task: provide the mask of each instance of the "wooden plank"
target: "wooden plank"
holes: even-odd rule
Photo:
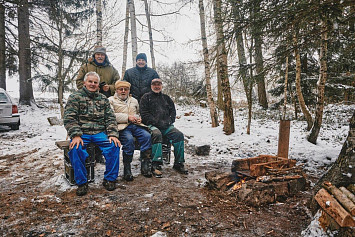
[[[324,188],[321,188],[315,196],[315,199],[325,212],[331,216],[340,226],[341,227],[353,227],[355,226],[355,222],[352,216],[339,204],[337,200],[330,195]]]
[[[272,168],[272,169],[281,168],[288,168],[293,167],[296,163],[296,161],[295,160],[283,159],[282,160],[271,162],[264,163],[254,164],[250,166],[250,174],[253,176],[262,176],[266,174],[267,173],[267,169]]]
[[[329,182],[325,182],[323,185],[324,188],[327,189],[330,193],[334,195],[334,196],[341,204],[351,215],[355,216],[355,204],[340,190]]]
[[[62,150],[66,148],[69,148],[70,140],[66,140],[62,141],[56,141],[55,144],[56,144],[58,148],[62,149]]]

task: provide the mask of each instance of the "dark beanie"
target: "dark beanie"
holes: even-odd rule
[[[136,57],[136,62],[138,59],[142,59],[146,61],[147,63],[147,57],[145,53],[139,53]]]

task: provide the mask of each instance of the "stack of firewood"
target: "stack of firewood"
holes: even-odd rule
[[[340,187],[338,188],[328,182],[325,182],[322,189],[319,190],[315,196],[315,200],[317,201],[320,206],[322,211],[322,215],[319,221],[322,227],[326,229],[338,229],[341,227],[355,227],[355,195],[345,187]]]

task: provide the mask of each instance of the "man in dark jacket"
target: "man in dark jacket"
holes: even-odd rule
[[[153,158],[152,163],[152,172],[155,173],[155,170],[161,170],[162,160],[162,144],[163,136],[168,138],[174,147],[174,169],[183,174],[188,174],[188,172],[184,166],[185,159],[184,158],[184,134],[174,127],[173,123],[175,122],[176,112],[174,103],[168,95],[162,93],[162,80],[159,78],[154,78],[151,83],[151,87],[152,91],[143,95],[140,102],[140,111],[142,122],[150,128],[152,132],[152,154]]]
[[[87,63],[83,64],[79,70],[76,80],[76,84],[78,89],[82,89],[84,82],[84,77],[88,72],[92,71],[97,73],[100,77],[100,86],[99,91],[107,97],[109,97],[115,93],[115,88],[114,86],[116,81],[121,80],[118,72],[109,61],[108,57],[106,53],[106,48],[100,46],[96,46],[93,53],[92,57],[89,58]]]
[[[159,78],[159,76],[157,72],[153,69],[149,67],[147,67],[147,57],[145,53],[141,53],[136,56],[136,67],[131,68],[127,70],[126,71],[124,75],[123,80],[129,82],[131,85],[131,91],[130,91],[133,97],[139,101],[144,94],[151,91],[151,81],[155,78]]]
[[[86,146],[91,142],[95,143],[99,147],[106,159],[106,170],[104,174],[103,186],[109,191],[115,190],[115,181],[118,176],[119,166],[119,159],[120,143],[118,139],[119,136],[117,126],[116,118],[111,108],[108,100],[105,96],[98,92],[100,79],[99,75],[95,72],[88,72],[84,78],[84,87],[70,95],[64,111],[64,125],[71,139],[69,147],[69,157],[74,170],[74,177],[78,187],[76,192],[78,196],[85,195],[88,190],[87,173],[85,165],[85,161],[89,155],[86,150]]]

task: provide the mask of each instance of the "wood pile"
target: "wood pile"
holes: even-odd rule
[[[225,191],[236,196],[237,200],[253,206],[258,206],[271,203],[278,201],[284,201],[288,197],[293,195],[306,188],[306,180],[300,166],[296,166],[296,161],[280,157],[268,155],[260,155],[256,157],[234,160],[232,164],[232,173],[223,173],[215,171],[208,172],[204,175],[208,181],[207,185],[210,188]]]
[[[338,188],[328,182],[324,182],[323,188],[319,190],[315,196],[315,199],[321,208],[322,214],[319,220],[321,226],[325,229],[329,229],[333,230],[338,229],[342,227],[355,227],[355,195],[345,187],[340,187]]]

